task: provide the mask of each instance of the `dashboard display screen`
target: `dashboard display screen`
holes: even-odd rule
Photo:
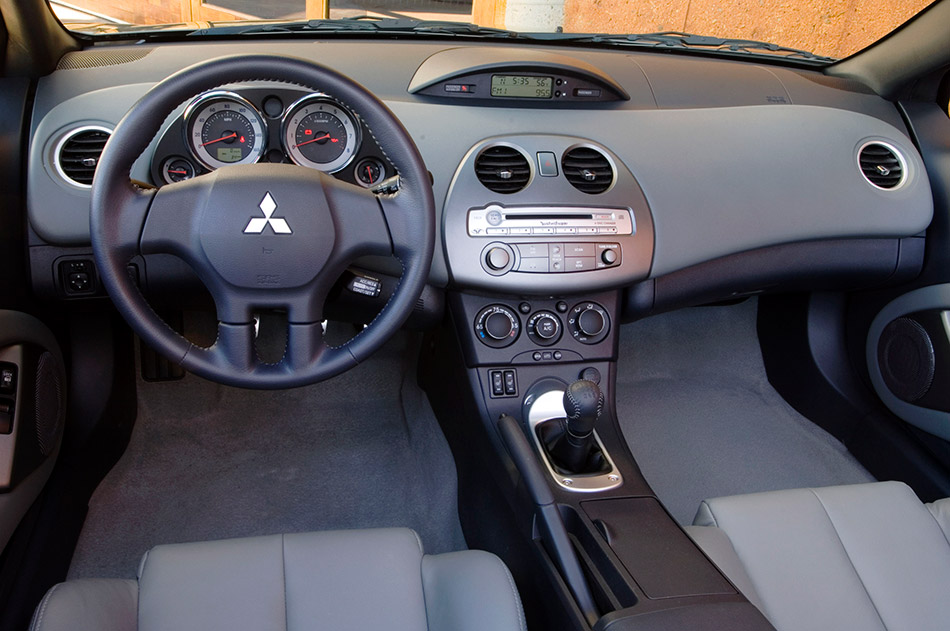
[[[492,75],[491,82],[491,96],[498,97],[541,98],[552,98],[553,77],[514,75]]]
[[[240,147],[222,147],[217,149],[217,159],[222,162],[231,163],[240,161],[242,158],[242,151]]]

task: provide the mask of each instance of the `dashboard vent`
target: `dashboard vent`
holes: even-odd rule
[[[566,152],[562,159],[562,168],[565,176],[572,186],[585,193],[592,194],[604,193],[613,183],[614,175],[613,169],[606,156],[599,151],[588,147],[577,147]]]
[[[479,180],[485,187],[494,192],[506,194],[511,194],[523,190],[529,181],[530,173],[530,166],[528,161],[522,153],[513,147],[499,145],[483,150],[475,160],[475,172]]]
[[[62,140],[57,149],[55,159],[58,170],[63,177],[80,186],[87,187],[91,186],[97,165],[103,149],[111,134],[109,130],[97,127],[85,127],[73,131]]]
[[[859,153],[858,162],[864,177],[873,185],[879,188],[888,190],[896,188],[902,184],[905,178],[905,166],[902,156],[893,148],[880,142],[872,142],[863,146]]]

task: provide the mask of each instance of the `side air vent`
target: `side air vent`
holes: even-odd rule
[[[91,187],[96,168],[103,149],[112,132],[106,128],[90,126],[79,128],[68,133],[60,142],[56,149],[54,156],[55,165],[60,175],[72,183],[82,187]]]
[[[562,168],[565,176],[572,186],[585,193],[592,194],[604,193],[613,183],[614,175],[613,169],[606,156],[596,149],[585,147],[576,147],[566,152],[562,158]]]
[[[903,157],[895,148],[880,142],[871,142],[864,145],[859,152],[858,160],[860,168],[865,178],[873,185],[879,188],[887,190],[898,188],[904,182],[906,175],[906,168]]]
[[[481,183],[490,190],[497,193],[510,194],[523,190],[530,179],[530,166],[528,161],[522,153],[513,147],[502,145],[496,145],[483,150],[475,160],[475,167],[476,175]]]

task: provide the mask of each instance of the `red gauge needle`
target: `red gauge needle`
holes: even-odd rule
[[[366,165],[366,169],[369,180],[368,180],[371,184],[374,178],[373,177],[372,169],[370,165]]]
[[[231,133],[230,135],[224,136],[220,138],[206,142],[201,144],[201,146],[205,146],[221,141],[230,139],[238,137],[236,133]]]
[[[168,170],[167,172],[172,174],[176,174],[187,175],[187,171],[185,170]]]
[[[311,143],[330,138],[330,134],[325,134],[325,135],[295,145],[295,148],[303,146]]]

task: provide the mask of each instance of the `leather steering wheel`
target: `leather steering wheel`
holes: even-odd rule
[[[117,125],[102,154],[92,187],[91,238],[101,280],[121,314],[146,343],[175,363],[210,380],[241,387],[269,389],[300,386],[330,378],[354,366],[380,347],[407,320],[426,282],[434,249],[435,225],[434,199],[427,171],[415,143],[393,113],[365,88],[335,71],[305,60],[274,55],[230,56],[196,64],[156,84]],[[170,112],[197,94],[222,85],[260,80],[281,81],[329,94],[360,115],[399,174],[399,189],[395,194],[377,194],[315,170],[288,164],[234,165],[156,190],[139,188],[130,179],[131,165],[145,150]],[[129,272],[129,263],[137,254],[172,253],[188,263],[211,293],[217,309],[218,337],[210,348],[197,347],[169,327],[149,306]],[[326,297],[348,264],[363,255],[393,255],[402,263],[403,273],[395,293],[375,319],[348,343],[335,348],[324,343],[321,324]],[[271,364],[262,362],[255,353],[253,311],[261,309],[285,309],[288,316],[287,345],[281,361]]]

